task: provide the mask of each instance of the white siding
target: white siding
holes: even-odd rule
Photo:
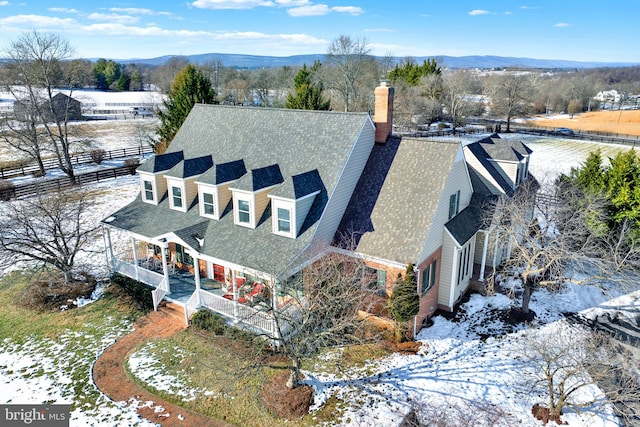
[[[516,180],[518,167],[519,163],[513,162],[499,161],[495,161],[499,167],[499,169],[503,174],[510,182],[513,189],[515,186]]]
[[[295,207],[295,225],[296,235],[300,230],[314,201],[316,196],[315,195],[296,200]]]
[[[501,188],[494,178],[489,174],[485,168],[475,156],[466,148],[464,150],[467,163],[471,167],[481,175],[484,179],[495,187],[495,188],[499,189]]]
[[[470,202],[472,194],[472,188],[465,162],[460,150],[450,171],[438,204],[431,226],[420,255],[418,262],[418,266],[431,254],[435,252],[443,243],[443,238],[444,226],[449,220],[448,216],[449,212],[449,200],[450,196],[460,190],[460,199],[459,212],[463,210]],[[442,260],[443,265],[449,263],[451,259],[443,254]]]
[[[361,132],[355,144],[338,181],[331,194],[329,194],[329,200],[320,219],[313,238],[320,245],[330,243],[333,238],[346,209],[358,180],[367,162],[369,155],[374,144],[375,132],[372,120],[368,120],[363,127]]]

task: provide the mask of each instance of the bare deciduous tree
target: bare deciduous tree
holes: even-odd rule
[[[358,100],[361,95],[361,89],[369,65],[375,65],[375,61],[369,57],[369,51],[367,39],[352,38],[345,35],[341,35],[330,43],[326,56],[326,67],[323,68],[326,72],[323,82],[326,88],[337,94],[344,111],[355,111],[358,107]],[[378,76],[374,73],[374,78]]]
[[[4,265],[20,261],[31,261],[42,266],[52,267],[63,273],[67,282],[71,280],[77,255],[86,248],[88,243],[95,237],[97,226],[88,221],[85,214],[91,206],[84,191],[68,190],[45,194],[40,194],[32,198],[4,203],[0,220],[0,250]]]
[[[579,413],[586,409],[595,410],[604,405],[613,404],[617,415],[623,419],[630,419],[638,416],[637,407],[629,406],[629,402],[638,402],[640,391],[637,375],[626,368],[624,362],[629,356],[624,348],[603,333],[590,331],[561,321],[542,329],[528,331],[519,354],[529,368],[533,369],[533,381],[523,384],[527,389],[546,395],[547,403],[541,406],[548,411],[548,419],[560,422],[560,418],[567,407]],[[593,388],[590,393],[584,393],[589,388]],[[601,390],[602,394],[597,393],[597,387]]]
[[[490,210],[494,228],[501,240],[508,242],[511,251],[510,258],[503,263],[506,269],[516,273],[522,280],[524,289],[520,311],[525,320],[533,316],[529,309],[529,304],[532,292],[539,287],[555,290],[559,289],[566,283],[599,285],[603,280],[617,280],[622,285],[629,285],[629,279],[624,270],[625,263],[620,261],[628,258],[629,253],[637,253],[639,248],[626,246],[615,248],[615,238],[606,239],[596,234],[589,226],[595,215],[606,215],[602,208],[606,205],[602,199],[596,198],[584,201],[580,210],[571,210],[572,203],[566,202],[572,197],[583,197],[577,193],[572,195],[565,190],[562,204],[536,194],[537,185],[533,180],[529,180],[519,186],[512,197],[503,197],[495,204],[495,211]],[[545,194],[554,194],[548,188]]]
[[[506,119],[507,125],[506,131],[510,133],[510,126],[513,118],[520,117],[527,114],[532,109],[533,103],[533,87],[531,83],[531,78],[525,74],[510,73],[497,76],[489,84],[488,91],[491,98],[491,113],[495,116],[502,116]]]
[[[74,51],[70,44],[59,36],[54,34],[44,34],[35,31],[24,34],[11,44],[5,53],[7,63],[4,68],[3,82],[8,91],[17,99],[18,105],[23,105],[28,117],[26,128],[28,137],[22,141],[29,144],[33,153],[40,152],[40,147],[48,145],[54,152],[61,170],[73,181],[74,173],[71,157],[71,142],[68,125],[71,106],[73,88],[82,80],[81,72],[82,68],[78,66],[63,66],[63,62],[71,58]],[[28,130],[33,126],[28,123],[35,120],[40,125],[47,140],[46,144],[41,141],[40,133]],[[62,87],[68,90],[68,97],[55,99],[56,89]]]
[[[372,291],[367,289],[369,283],[376,280],[367,276],[363,260],[333,252],[329,252],[307,267],[281,284],[283,298],[289,301],[287,305],[271,311],[277,332],[263,336],[275,344],[278,351],[287,357],[291,363],[288,368],[292,371],[288,385],[292,388],[297,387],[303,360],[326,348],[359,343],[375,339],[376,334],[365,334],[366,320],[359,319],[358,310],[366,310],[373,300],[367,297]]]

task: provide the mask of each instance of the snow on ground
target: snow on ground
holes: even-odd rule
[[[419,355],[395,355],[338,376],[309,371],[306,380],[315,387],[315,407],[319,406],[334,392],[348,403],[343,419],[343,425],[396,425],[411,408],[444,408],[441,414],[453,412],[451,408],[475,418],[477,425],[488,425],[490,413],[500,412],[504,418],[524,427],[541,425],[531,416],[531,405],[545,400],[537,390],[523,387],[523,381],[531,379],[532,371],[518,355],[526,335],[525,326],[513,327],[495,317],[495,312],[517,303],[505,295],[500,294],[490,297],[473,296],[461,307],[459,320],[435,317],[433,326],[423,330],[417,338],[425,344]],[[152,425],[136,416],[135,409],[140,402],[112,402],[97,391],[92,382],[78,389],[74,383],[75,374],[86,379],[94,360],[116,337],[129,331],[132,325],[112,324],[105,318],[105,335],[101,338],[90,334],[80,337],[69,334],[57,340],[31,340],[24,343],[16,343],[5,340],[0,348],[0,403],[48,402],[55,403],[85,402],[72,413],[71,426]],[[532,296],[531,307],[538,316],[532,327],[546,334],[563,327],[563,312],[576,312],[593,307],[610,308],[617,303],[606,301],[623,293],[612,289],[605,293],[595,287],[569,285],[557,294],[538,289]],[[586,154],[597,146],[582,142],[579,150],[565,141],[513,135],[528,142],[534,151],[531,167],[533,174],[566,172],[586,159]],[[133,199],[139,191],[136,176],[96,183],[89,188],[105,192],[96,199],[90,215],[96,223]],[[571,426],[612,426],[617,424],[607,406],[581,414],[569,413],[562,417]],[[144,347],[128,361],[135,376],[159,389],[151,378],[161,372],[161,366],[148,358]],[[102,235],[97,235],[91,251],[81,256],[78,262],[98,273],[107,273]],[[193,390],[186,384],[181,388],[167,391],[188,398],[203,390]],[[112,234],[112,241],[126,248],[130,241]],[[638,300],[626,298],[621,303],[639,305]],[[182,383],[180,378],[165,378],[165,382]],[[79,358],[71,360],[68,355],[70,349]],[[514,292],[518,293],[518,282],[513,282]],[[98,399],[88,399],[93,392]],[[597,389],[585,390],[597,394]]]

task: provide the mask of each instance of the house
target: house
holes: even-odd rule
[[[14,103],[14,115],[21,120],[28,120],[38,112],[44,119],[48,123],[54,122],[56,118],[61,121],[82,120],[82,102],[63,93],[58,93],[51,98],[51,107],[48,101],[43,98],[38,104],[36,110],[30,113],[34,105],[29,101],[21,101],[19,100]]]
[[[124,230],[130,237],[131,249],[118,255],[109,242],[109,256],[114,270],[152,286],[155,306],[163,297],[184,305],[186,319],[198,307],[206,307],[245,325],[274,333],[272,318],[262,309],[288,309],[287,280],[324,251],[334,251],[362,259],[373,277],[373,291],[389,296],[398,275],[412,263],[417,274],[421,309],[415,320],[415,331],[438,309],[452,310],[471,283],[475,271],[496,266],[501,259],[487,239],[492,234],[480,202],[490,197],[508,196],[528,174],[529,149],[525,145],[502,140],[496,135],[471,144],[392,136],[393,89],[384,83],[375,92],[376,114],[354,113],[206,105],[196,105],[172,141],[170,152],[156,155],[139,167],[140,197],[104,220],[107,229]],[[264,292],[268,300],[266,306],[253,305],[253,296]]]

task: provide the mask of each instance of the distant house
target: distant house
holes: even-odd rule
[[[363,259],[374,280],[372,291],[389,296],[399,273],[404,273],[410,262],[415,268],[421,309],[414,322],[417,331],[438,308],[451,311],[474,280],[484,280],[484,270],[497,266],[503,259],[502,243],[491,239],[491,224],[481,206],[484,199],[507,196],[527,177],[530,151],[524,144],[501,140],[497,135],[469,144],[392,136],[393,88],[383,84],[376,89],[376,110],[373,119],[370,114],[206,105],[196,104],[172,142],[168,153],[156,155],[138,168],[140,195],[136,200],[103,220],[108,229],[124,230],[130,237],[132,249],[121,255],[109,250],[113,270],[151,285],[156,305],[163,297],[185,306],[187,315],[197,307],[206,307],[233,320],[273,332],[271,319],[252,303],[251,295],[269,289],[269,308],[286,309],[288,298],[287,280],[301,271],[317,247]]]
[[[51,106],[47,100],[40,101],[35,109],[30,102],[17,100],[14,104],[14,112],[15,116],[23,121],[35,116],[41,115],[48,124],[57,120],[62,121],[82,120],[82,102],[63,93],[58,93],[51,98]]]

